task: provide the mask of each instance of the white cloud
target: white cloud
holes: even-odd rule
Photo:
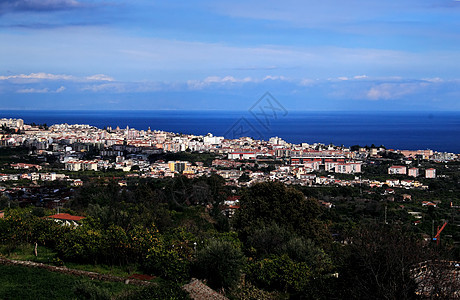
[[[48,93],[49,91],[49,89],[47,88],[40,89],[32,88],[25,88],[27,89],[23,89],[17,90],[17,93]]]
[[[114,78],[108,76],[103,74],[94,74],[96,75],[88,76],[87,75],[86,80],[91,81],[114,81]]]
[[[75,79],[75,77],[70,75],[61,74],[55,75],[57,74],[43,73],[32,73],[28,74],[23,74],[4,76],[0,76],[0,80],[8,80],[23,79],[30,80],[28,79],[37,80],[71,80]]]
[[[392,83],[383,83],[370,88],[366,93],[366,97],[371,100],[383,100],[398,99],[406,95],[412,94],[416,92],[421,88],[427,85],[423,83],[400,83],[396,84]]]
[[[86,86],[81,89],[82,91],[101,92],[111,92],[109,91],[116,92],[124,92],[125,90],[123,85],[111,83],[105,83],[107,84],[102,84],[92,85]]]
[[[365,79],[369,77],[366,75],[355,75],[357,76],[349,77],[345,76],[341,76],[336,78],[330,78],[327,80],[332,81],[343,81],[356,80]]]
[[[434,78],[426,78],[422,79],[422,80],[435,83],[443,82],[444,80],[442,78],[436,77]]]
[[[236,78],[232,76],[219,77],[217,76],[211,76],[206,78],[205,78],[204,82],[207,83],[228,83],[245,82],[249,82],[253,81],[250,77],[246,77],[241,79]]]
[[[250,77],[240,78],[236,78],[232,76],[218,77],[220,76],[211,76],[207,77],[203,80],[188,80],[187,82],[187,86],[192,89],[201,89],[208,86],[215,84],[226,84],[243,83],[254,82],[255,80]]]
[[[56,74],[41,72],[37,73],[6,75],[0,76],[0,81],[4,86],[11,85],[11,90],[15,90],[18,93],[60,93],[66,90],[66,86],[62,85],[55,89],[55,83],[63,83],[67,85],[75,85],[79,86],[83,83],[110,82],[114,82],[114,78],[103,74],[97,74],[84,77],[80,77],[72,75],[62,74]]]
[[[283,76],[276,76],[268,75],[263,78],[263,81],[270,80],[278,80],[285,81],[290,80],[287,77]]]
[[[218,77],[220,76],[211,76],[207,77],[203,80],[187,80],[187,86],[192,89],[201,89],[208,86],[218,84],[224,85],[225,84],[249,83],[258,83],[263,82],[268,80],[277,81],[289,81],[289,77],[281,76],[268,75],[262,78],[255,78],[249,77],[239,78],[232,76]]]
[[[310,86],[314,85],[315,81],[316,82],[318,81],[311,79],[305,78],[303,79],[298,83],[302,86]]]
[[[91,92],[98,93],[102,92],[113,93],[141,93],[158,91],[175,89],[174,84],[167,84],[159,82],[112,82],[108,83],[104,83],[87,85],[81,87],[80,90],[84,92]],[[183,87],[183,84],[180,86]]]
[[[51,90],[48,88],[43,88],[39,89],[35,88],[28,88],[20,89],[15,92],[20,93],[60,93],[67,89],[63,86],[61,86],[55,90]]]
[[[62,92],[67,89],[63,86],[60,87],[54,92],[58,93]]]
[[[0,80],[12,81],[16,83],[31,82],[36,82],[42,80],[67,81],[114,81],[114,78],[111,77],[104,74],[97,74],[84,77],[79,77],[71,75],[63,74],[56,74],[40,72],[39,73],[21,74],[14,75],[0,76]]]

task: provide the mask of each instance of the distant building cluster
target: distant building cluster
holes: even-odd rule
[[[22,130],[24,127],[24,121],[21,119],[20,119],[4,118],[0,119],[0,127],[3,126],[10,127],[8,128],[14,129],[18,129]]]
[[[408,174],[406,175],[413,177],[418,177],[419,175],[419,169],[414,167],[415,168],[410,168],[407,172],[407,168],[404,166],[392,166],[388,168],[388,174],[404,175]],[[425,178],[436,178],[436,169],[432,168],[429,168],[425,170]]]
[[[444,162],[458,160],[458,154],[438,152],[431,150],[394,150],[381,147],[370,147],[350,148],[317,143],[311,144],[307,143],[295,144],[289,143],[278,137],[272,137],[267,141],[244,137],[233,139],[227,139],[221,136],[182,134],[153,130],[138,130],[131,128],[108,127],[103,129],[83,124],[58,124],[45,128],[23,124],[23,120],[2,118],[0,123],[13,128],[20,128],[21,132],[0,134],[0,146],[26,146],[38,160],[53,157],[63,165],[63,171],[77,172],[84,171],[99,172],[109,170],[116,170],[134,173],[130,176],[151,177],[156,178],[173,177],[179,174],[191,177],[214,174],[218,174],[228,181],[229,185],[249,185],[259,181],[276,180],[289,184],[316,185],[332,184],[339,185],[367,184],[371,186],[380,186],[384,185],[417,188],[422,185],[415,181],[392,183],[366,181],[359,176],[352,180],[337,179],[333,174],[362,174],[363,166],[379,160],[384,161],[388,155],[401,157],[402,164],[388,167],[388,175],[404,175],[415,178],[420,176],[421,172],[414,162],[425,160],[436,162]],[[214,155],[215,159],[206,165],[198,160],[193,162],[181,160],[165,161],[148,159],[153,155],[182,152],[209,153]],[[14,169],[40,171],[41,165],[32,165],[18,163],[10,166]],[[425,178],[436,178],[436,168],[423,169]],[[19,173],[20,178],[36,178],[35,175],[26,176]],[[3,174],[0,180],[11,177]],[[317,175],[325,172],[330,175],[324,176]],[[80,185],[78,180],[74,185]]]

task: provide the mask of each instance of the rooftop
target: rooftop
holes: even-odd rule
[[[47,217],[49,218],[61,220],[78,221],[79,221],[85,218],[86,217],[80,216],[75,216],[65,213],[60,213],[58,214],[57,214],[49,216]]]

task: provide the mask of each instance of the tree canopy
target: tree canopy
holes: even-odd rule
[[[250,233],[257,229],[275,224],[297,234],[297,235],[310,238],[321,243],[328,239],[330,235],[324,223],[318,219],[321,209],[316,199],[311,198],[307,198],[299,191],[293,188],[278,182],[266,182],[256,184],[246,190],[243,195],[240,201],[241,209],[236,213],[234,225],[240,232],[243,239],[247,238]]]

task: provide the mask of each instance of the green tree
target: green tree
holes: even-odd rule
[[[59,255],[61,258],[83,263],[96,263],[100,262],[102,250],[104,245],[104,240],[103,231],[91,228],[87,225],[84,225],[69,231],[59,239],[56,247]]]
[[[148,273],[160,276],[165,279],[179,283],[189,279],[189,274],[190,262],[186,258],[182,257],[179,249],[171,248],[167,247],[164,243],[151,248],[148,254],[142,263],[142,268]]]
[[[243,255],[240,249],[234,246],[233,242],[225,241],[213,240],[204,248],[197,253],[196,268],[198,277],[204,278],[208,280],[208,284],[213,288],[217,289],[222,288],[231,288],[240,278],[243,265],[244,264]]]
[[[283,227],[281,227],[276,224],[273,224],[266,226],[253,230],[248,237],[247,246],[255,250],[257,257],[262,258],[271,254],[280,254],[286,249],[283,249],[289,240],[289,239],[293,237],[293,233]]]
[[[247,276],[250,281],[263,288],[270,290],[280,290],[285,292],[298,293],[304,290],[308,286],[309,282],[312,278],[312,274],[310,269],[306,263],[302,262],[297,262],[291,259],[286,253],[282,255],[273,255],[269,257],[249,264]]]
[[[310,238],[322,245],[328,243],[331,238],[326,226],[318,219],[321,209],[316,199],[311,198],[307,198],[299,191],[291,187],[287,187],[283,184],[278,182],[257,183],[245,191],[240,201],[241,208],[237,212],[234,219],[234,225],[245,241],[249,234],[256,229],[275,224],[299,235],[305,237]]]
[[[79,280],[77,281],[76,281],[72,289],[73,292],[76,299],[87,300],[85,299],[92,300],[109,300],[112,298],[110,293],[106,290],[94,284],[94,283],[83,280]]]
[[[336,255],[344,260],[339,269],[339,278],[344,294],[340,297],[350,299],[416,299],[415,291],[417,286],[412,275],[411,271],[417,263],[425,260],[424,256],[427,252],[420,240],[410,232],[409,228],[394,226],[368,225],[360,228],[352,236],[353,243],[339,250],[345,251]]]
[[[136,258],[129,253],[129,239],[127,234],[124,229],[119,226],[111,225],[105,232],[103,238],[102,244],[103,252],[102,254],[106,261],[112,264],[117,264],[124,265]]]

